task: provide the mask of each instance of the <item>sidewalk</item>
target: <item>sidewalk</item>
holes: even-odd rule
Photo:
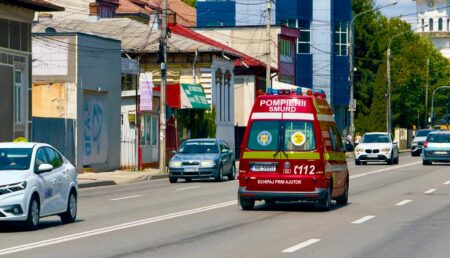
[[[119,170],[112,172],[104,172],[94,173],[90,172],[78,174],[78,178],[79,188],[88,188],[93,187],[115,185],[122,184],[126,184],[157,179],[165,178],[169,177],[167,173],[163,174],[162,175],[158,169],[147,169],[143,171],[129,171]]]

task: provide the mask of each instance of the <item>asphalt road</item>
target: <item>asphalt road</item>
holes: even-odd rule
[[[318,257],[450,257],[450,164],[440,164],[423,168],[420,157],[411,157],[405,153],[401,157],[399,166],[380,165],[355,166],[353,160],[349,159],[351,177],[350,184],[350,203],[346,206],[334,206],[331,212],[317,212],[310,203],[278,204],[272,208],[261,202],[254,211],[242,211],[236,201],[237,181],[214,182],[196,181],[185,183],[169,184],[168,179],[125,185],[80,190],[78,221],[71,225],[61,225],[58,216],[44,219],[40,230],[27,233],[12,225],[0,228],[0,255],[15,257],[281,257],[285,256]]]

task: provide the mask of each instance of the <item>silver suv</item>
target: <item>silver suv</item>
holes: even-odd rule
[[[420,156],[420,155],[422,152],[423,144],[422,144],[426,139],[428,135],[432,130],[428,129],[417,130],[415,137],[414,135],[413,138],[411,145],[411,156]]]

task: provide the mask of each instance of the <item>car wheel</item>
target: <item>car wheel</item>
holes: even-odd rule
[[[359,159],[355,159],[355,165],[361,165],[361,161]]]
[[[65,224],[71,223],[75,222],[77,213],[77,196],[74,190],[73,189],[70,193],[68,200],[67,211],[64,213],[60,215],[61,221]]]
[[[394,163],[395,164],[399,164],[399,155],[395,158]]]
[[[360,163],[363,165],[367,165],[367,161],[364,161]]]
[[[427,160],[423,160],[423,162],[422,162],[424,166],[432,165],[432,162]]]
[[[230,174],[228,176],[228,180],[235,180],[236,178],[236,168],[234,164],[232,165],[234,166],[232,166]]]
[[[193,180],[190,178],[186,178],[185,181],[187,182],[191,182]]]
[[[316,204],[316,208],[317,208],[322,211],[329,211],[331,210],[332,194],[332,182],[330,182],[330,185],[329,190],[325,197],[322,199],[317,201]]]
[[[27,230],[35,230],[37,229],[39,225],[40,213],[40,204],[38,198],[35,196],[33,196],[30,202],[30,204],[28,210],[28,216],[26,221],[25,222],[25,226]]]
[[[344,193],[340,196],[336,198],[336,203],[340,205],[347,205],[348,203],[348,196],[349,186],[349,182],[347,179],[347,181]]]
[[[387,164],[389,165],[393,165],[394,163],[394,159],[392,154],[391,153],[392,156],[387,160]]]
[[[177,183],[178,179],[179,178],[169,176],[169,179],[170,183]]]
[[[221,182],[223,179],[223,167],[221,164],[219,168],[216,176],[215,179],[216,182]]]
[[[244,198],[240,197],[240,204],[243,210],[252,210],[254,209],[255,201],[256,200]]]

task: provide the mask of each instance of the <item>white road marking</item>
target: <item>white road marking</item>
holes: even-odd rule
[[[352,224],[361,224],[365,222],[374,218],[376,217],[372,215],[367,215],[369,216],[366,216],[352,222]]]
[[[450,181],[447,181],[443,184],[445,185],[449,185],[450,183]]]
[[[199,188],[201,187],[199,186],[193,186],[191,187],[181,188],[175,190],[181,191],[186,190],[192,189]]]
[[[416,162],[412,163],[401,165],[391,167],[378,170],[367,172],[350,176],[350,179],[352,179],[366,176],[374,174],[380,173],[397,169],[411,166],[420,164],[423,162]]]
[[[396,206],[402,206],[408,203],[412,202],[412,200],[404,200],[402,201],[397,203]]]
[[[430,189],[424,192],[425,194],[429,194],[434,192],[438,189]]]
[[[0,250],[0,256],[10,254],[16,253],[28,250],[47,246],[75,240],[116,231],[127,229],[140,226],[172,219],[185,216],[204,212],[221,208],[230,206],[238,204],[236,200],[217,204],[194,209],[164,215],[140,220],[117,225],[88,231],[41,241],[17,246]]]
[[[319,239],[311,239],[294,246],[293,246],[282,251],[284,253],[292,253],[297,251],[303,248],[318,242],[321,240]]]
[[[115,201],[129,199],[141,197],[143,195],[135,195],[133,196],[122,197],[118,198],[110,199],[111,201]]]

